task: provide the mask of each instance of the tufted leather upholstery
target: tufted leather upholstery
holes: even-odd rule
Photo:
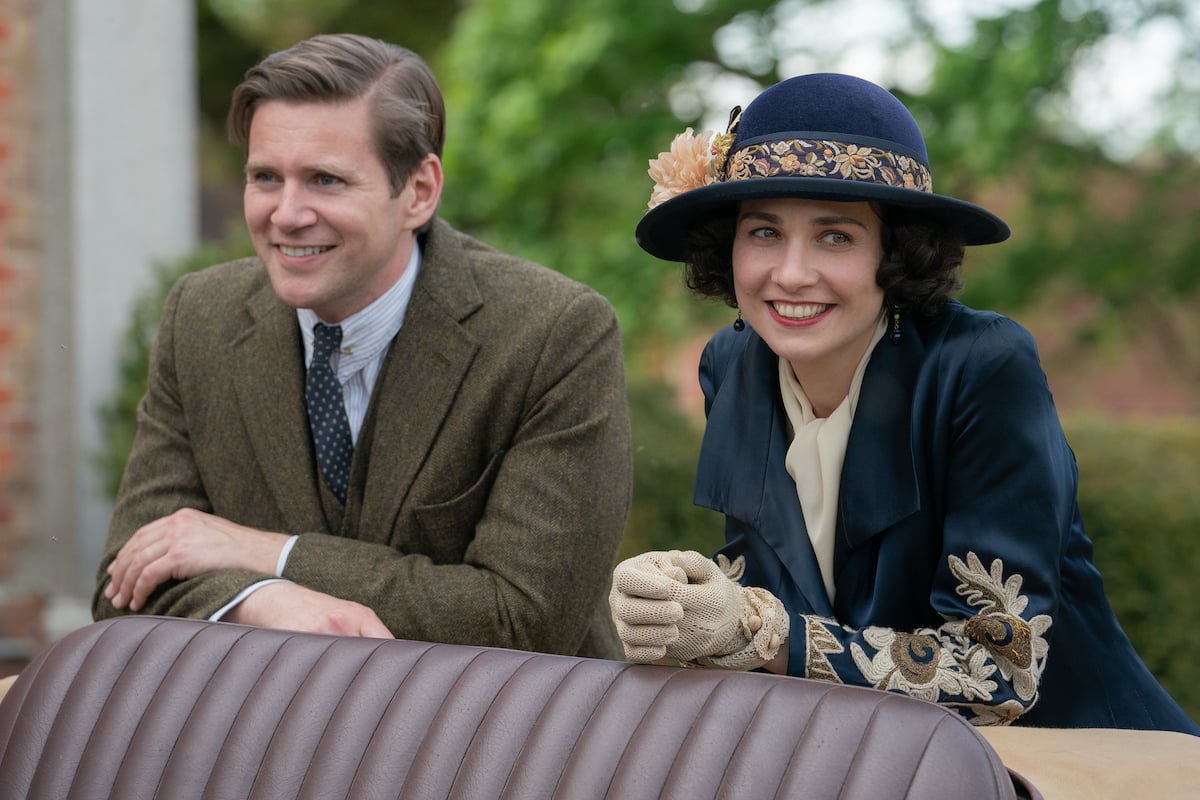
[[[994,752],[966,721],[944,708],[895,694],[781,676],[650,666],[468,646],[333,637],[180,619],[134,616],[99,622],[74,632],[39,656],[22,674],[0,707],[0,799],[14,798],[391,798],[785,798],[1024,798]]]

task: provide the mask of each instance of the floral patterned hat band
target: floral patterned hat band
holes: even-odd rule
[[[814,177],[868,182],[932,193],[932,178],[928,167],[915,158],[887,148],[820,138],[799,138],[771,139],[746,143],[730,156],[728,152],[735,138],[732,133],[718,134],[707,132],[698,135],[688,128],[673,140],[670,151],[649,162],[649,174],[655,183],[648,206],[652,208],[684,192],[718,182],[771,177]]]
[[[649,162],[649,174],[655,182],[647,210],[637,228],[637,241],[648,253],[672,261],[686,260],[683,244],[688,228],[707,217],[725,211],[740,200],[776,197],[794,197],[848,201],[867,201],[913,207],[961,233],[967,245],[1000,242],[1009,236],[1008,226],[995,214],[971,203],[934,193],[924,140],[910,112],[894,95],[873,83],[847,75],[824,73],[790,78],[763,91],[745,110],[734,108],[726,133],[694,133],[691,128],[675,137],[670,149]]]

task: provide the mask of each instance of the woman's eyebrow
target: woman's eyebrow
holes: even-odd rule
[[[813,226],[841,225],[851,224],[864,229],[868,228],[868,224],[858,217],[845,215],[831,214],[816,216],[807,222]],[[739,217],[739,222],[748,219],[755,219],[774,224],[781,224],[782,218],[775,214],[766,211],[751,210],[742,213]]]
[[[746,211],[740,214],[738,220],[739,222],[746,219],[755,219],[778,225],[781,221],[780,216],[763,211],[750,210],[752,211]]]
[[[868,228],[867,224],[857,217],[841,215],[828,215],[814,218],[812,222],[816,225],[838,225],[851,224],[863,228]]]

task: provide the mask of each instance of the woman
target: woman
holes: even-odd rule
[[[646,553],[617,566],[610,601],[628,658],[642,662],[666,658],[724,668],[766,670],[902,692],[952,707],[976,724],[1145,729],[1200,733],[1200,729],[1164,691],[1134,651],[1106,600],[1076,503],[1077,476],[1031,336],[1013,320],[970,309],[952,299],[965,246],[1002,242],[1010,233],[1002,219],[977,205],[933,193],[924,140],[910,113],[894,96],[874,84],[845,75],[819,74],[788,79],[768,89],[732,119],[728,134],[709,138],[684,134],[650,169],[659,184],[636,233],[641,247],[662,259],[686,262],[689,286],[738,309],[738,320],[709,341],[699,366],[708,419],[698,470],[695,501],[726,515],[726,543],[714,562],[695,552]]]

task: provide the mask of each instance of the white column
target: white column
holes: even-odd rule
[[[154,263],[183,255],[196,246],[199,227],[197,173],[194,3],[190,0],[45,0],[42,68],[48,90],[62,93],[47,102],[43,160],[46,193],[43,363],[47,371],[42,381],[50,429],[44,426],[41,519],[54,535],[72,541],[73,565],[56,564],[50,551],[36,559],[57,591],[89,598],[111,511],[91,462],[102,445],[96,410],[115,388],[118,354],[135,298],[150,285]]]

